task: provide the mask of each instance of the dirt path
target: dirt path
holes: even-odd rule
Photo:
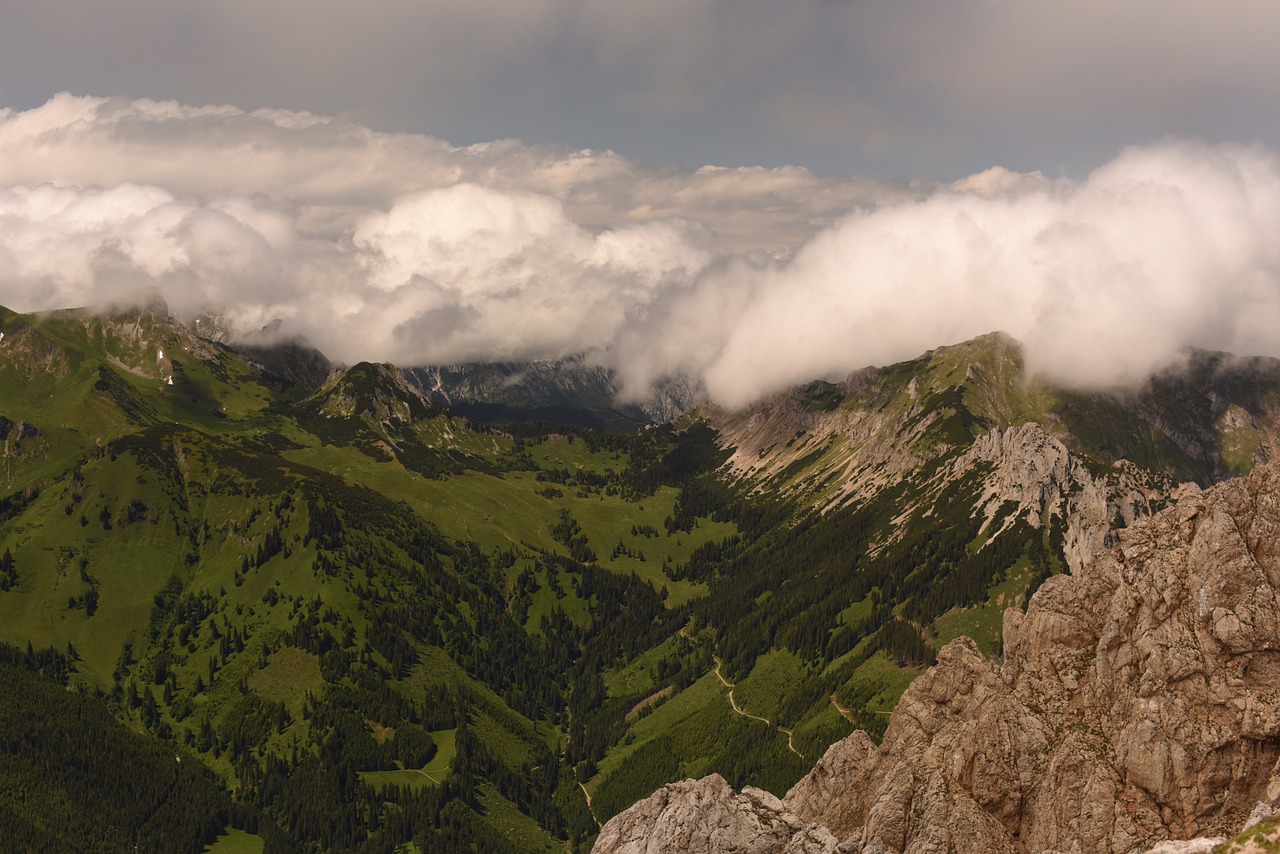
[[[840,714],[853,725],[859,726],[857,721],[852,716],[850,710],[843,707],[838,703],[834,694],[830,696],[830,701]],[[889,709],[888,711],[867,709],[870,713],[886,716],[891,716],[893,712]]]
[[[842,716],[852,724],[857,726],[857,723],[852,716],[851,711],[841,706],[838,702],[834,693],[830,697],[830,702]]]
[[[733,692],[736,686],[725,678],[721,672],[722,663],[718,656],[713,656],[716,666],[714,670],[715,674],[724,686],[728,688],[728,699],[733,710],[741,716],[760,721],[770,726],[774,726],[769,719],[746,712],[736,702]],[[788,749],[800,758],[805,758],[793,746],[793,731],[781,726],[775,726],[779,731],[788,734]]]
[[[590,813],[597,826],[602,828],[602,824],[594,812],[591,795],[583,783],[579,782],[578,784],[583,793]]]

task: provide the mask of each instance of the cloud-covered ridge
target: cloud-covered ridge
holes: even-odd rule
[[[854,178],[817,176],[803,169],[684,169],[635,163],[610,152],[574,151],[504,141],[460,149],[421,135],[377,133],[353,123],[306,114],[61,95],[39,108],[0,116],[0,303],[22,311],[162,296],[178,313],[219,310],[241,334],[275,321],[340,360],[379,359],[411,364],[551,358],[584,351],[616,369],[634,394],[672,372],[701,378],[717,400],[732,406],[783,385],[913,356],[928,348],[1001,328],[1025,342],[1031,366],[1062,381],[1093,385],[1132,381],[1169,362],[1187,345],[1280,356],[1280,161],[1269,149],[1179,142],[1129,149],[1079,182],[993,169],[948,186],[904,186]]]

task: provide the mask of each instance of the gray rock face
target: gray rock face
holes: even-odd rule
[[[605,824],[593,849],[600,854],[660,854],[667,852],[758,854],[831,854],[837,850],[837,840],[827,829],[800,819],[786,809],[781,801],[770,793],[749,787],[737,794],[719,774],[713,774],[696,781],[690,780],[668,785],[614,817]]]
[[[1280,466],[1266,465],[1249,476],[1182,499],[1176,506],[1121,531],[1118,544],[1073,575],[1053,577],[1035,594],[1025,615],[1015,608],[1005,614],[1003,662],[986,658],[964,637],[942,649],[937,665],[913,683],[896,708],[879,749],[860,732],[835,745],[781,803],[811,835],[822,824],[842,842],[839,850],[867,854],[957,852],[1132,852],[1181,838],[1200,844],[1241,826],[1259,801],[1272,804],[1280,792]],[[692,807],[679,787],[667,787],[659,804],[619,816],[633,841],[683,815],[681,826],[698,826],[694,816],[715,803],[718,817],[734,802],[734,834],[781,820],[749,798],[722,792]],[[695,837],[666,834],[664,847],[614,847],[615,832],[602,835],[595,851],[720,850],[782,850],[775,830],[763,847],[680,847]],[[698,840],[728,839],[707,832]]]
[[[868,807],[860,782],[874,770],[879,760],[878,749],[865,732],[859,731],[846,738],[831,745],[809,774],[798,782],[787,794],[783,802],[787,809],[825,826],[838,838],[845,838],[862,824]]]
[[[1089,559],[1109,545],[1116,519],[1125,525],[1150,513],[1151,499],[1162,500],[1175,490],[1171,481],[1126,461],[1111,467],[1105,476],[1094,475],[1062,442],[1037,423],[1033,422],[1002,429],[993,429],[976,439],[970,449],[951,466],[953,479],[982,462],[990,465],[979,504],[988,519],[993,518],[1005,502],[1013,502],[1030,525],[1039,526],[1042,513],[1059,517],[1064,523],[1064,554],[1072,572],[1078,572]],[[1194,489],[1194,484],[1181,489]]]

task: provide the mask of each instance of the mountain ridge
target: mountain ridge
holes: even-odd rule
[[[102,692],[121,722],[198,756],[283,843],[374,849],[392,841],[538,851],[588,841],[602,822],[666,783],[715,771],[729,784],[784,795],[827,748],[861,727],[878,739],[898,698],[954,636],[967,634],[988,654],[1002,645],[1000,612],[1117,538],[1123,528],[1228,469],[1222,436],[1237,436],[1240,466],[1271,455],[1269,410],[1280,389],[1267,364],[1234,373],[1205,360],[1202,381],[1154,387],[1145,415],[1132,404],[1026,384],[1015,344],[992,335],[894,366],[854,372],[844,384],[808,383],[735,414],[696,408],[675,422],[622,432],[543,422],[482,425],[432,401],[396,366],[336,366],[299,344],[256,352],[205,339],[157,309],[111,314],[0,315],[0,414],[10,425],[0,483],[0,640],[73,649],[72,688]],[[1166,414],[1200,400],[1181,420]],[[1076,428],[1100,417],[1095,434]]]

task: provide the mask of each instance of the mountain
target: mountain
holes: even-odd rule
[[[675,633],[687,618],[668,600],[697,594],[692,585],[667,578],[662,566],[687,555],[721,527],[693,536],[658,531],[679,495],[661,472],[635,487],[631,457],[652,467],[683,440],[671,429],[637,437],[478,430],[425,399],[394,367],[363,364],[334,373],[318,387],[291,380],[263,356],[204,339],[157,309],[106,315],[77,311],[0,317],[0,417],[4,418],[6,463],[0,477],[0,634],[19,646],[56,650],[73,694],[100,700],[122,723],[210,768],[235,801],[210,813],[277,850],[383,849],[416,840],[421,850],[554,850],[597,827],[565,756],[567,735],[587,725],[589,698],[602,670]],[[67,839],[96,838],[92,817],[111,805],[89,799],[65,813]],[[36,767],[64,762],[57,738],[22,743],[20,760]],[[2,802],[0,836],[35,839],[26,810]]]
[[[398,368],[388,364],[363,363],[333,373],[319,389],[292,409],[298,423],[327,444],[357,449],[374,461],[395,461],[406,469],[433,478],[470,471],[496,472],[492,456],[501,453],[500,442],[480,435],[451,416],[443,406],[429,400]]]
[[[0,641],[58,657],[69,695],[95,698],[120,725],[209,769],[231,804],[204,814],[223,818],[228,841],[256,834],[270,850],[390,850],[413,841],[420,850],[560,850],[589,844],[603,823],[670,782],[719,772],[727,785],[783,796],[831,746],[860,728],[879,740],[900,697],[953,637],[969,635],[986,656],[1002,650],[1001,614],[1162,506],[1275,454],[1276,363],[1192,353],[1182,368],[1130,393],[1075,393],[1025,379],[1018,345],[999,335],[936,350],[908,363],[856,372],[844,384],[809,383],[732,414],[700,405],[674,421],[626,431],[567,425],[560,419],[480,423],[422,388],[421,374],[366,362],[341,370],[302,344],[235,348],[153,306],[119,313],[0,314]],[[52,737],[27,746],[36,765],[60,762]],[[560,378],[566,410],[588,399],[585,387]]]
[[[705,397],[701,391],[684,379],[668,379],[659,384],[647,399],[626,403],[618,402],[620,388],[612,371],[592,364],[583,355],[558,360],[517,363],[486,363],[410,368],[404,374],[430,398],[457,413],[482,422],[542,421],[622,431],[632,430],[641,425],[673,421]]]
[[[1026,611],[1006,610],[1002,658],[985,657],[968,638],[958,638],[940,652],[938,664],[907,688],[878,747],[861,731],[835,744],[781,802],[735,794],[716,778],[671,786],[609,821],[593,850],[599,854],[646,850],[639,839],[680,838],[682,850],[783,850],[776,842],[779,824],[815,843],[789,850],[892,852],[1134,851],[1170,838],[1219,837],[1268,813],[1280,794],[1276,768],[1280,753],[1280,621],[1275,610],[1280,569],[1280,465],[1274,464],[1193,496],[1119,533],[1118,544],[1074,573],[1053,578],[1034,595]],[[734,821],[703,822],[716,809],[733,811]],[[1256,833],[1260,838],[1274,830],[1274,821]]]
[[[1151,499],[1184,481],[1206,486],[1276,455],[1280,409],[1280,362],[1196,351],[1140,388],[1110,392],[1078,392],[1026,377],[1020,344],[999,333],[930,352],[911,362],[853,372],[841,385],[819,382],[786,391],[737,412],[711,416],[727,444],[735,448],[731,463],[740,474],[797,496],[823,510],[871,500],[900,481],[936,469],[935,485],[940,488],[984,466],[993,468],[982,477],[989,519],[1003,501],[1013,501],[1034,526],[1038,514],[1064,523],[1068,558],[1074,567],[1101,545],[1109,521],[1127,521],[1150,510]]]

